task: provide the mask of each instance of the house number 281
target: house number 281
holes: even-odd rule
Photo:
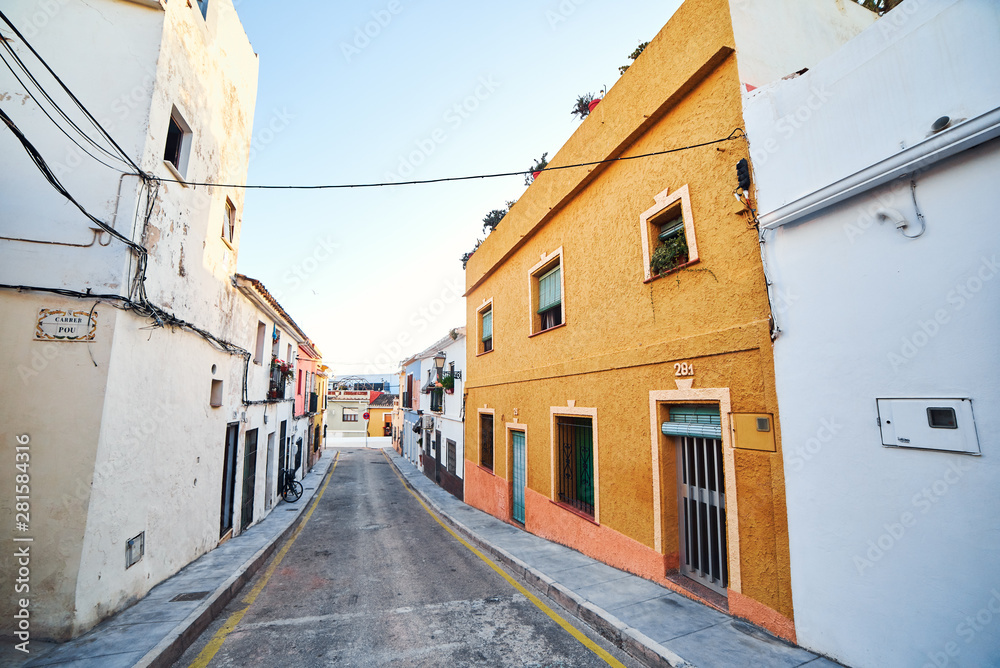
[[[680,377],[693,376],[695,372],[693,364],[687,363],[674,363],[675,376]]]

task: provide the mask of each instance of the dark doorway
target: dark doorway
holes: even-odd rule
[[[247,432],[245,438],[245,446],[243,480],[243,494],[241,508],[241,533],[253,522],[253,515],[255,495],[258,429],[254,429]]]
[[[232,529],[233,525],[234,497],[236,478],[237,443],[239,428],[238,422],[227,425],[227,430],[225,444],[223,474],[221,492],[220,538]]]

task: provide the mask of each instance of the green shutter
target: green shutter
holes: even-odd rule
[[[485,341],[492,338],[492,311],[490,310],[482,314],[482,340]]]
[[[539,301],[538,312],[540,313],[561,304],[561,283],[560,285],[561,269],[560,265],[556,267],[539,278]]]
[[[663,434],[677,436],[688,436],[704,438],[721,438],[721,420],[719,410],[717,406],[684,405],[670,408],[670,421],[662,423],[661,430]]]

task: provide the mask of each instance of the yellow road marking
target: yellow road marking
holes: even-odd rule
[[[190,668],[206,668],[222,646],[227,637],[238,625],[261,592],[313,514],[328,485],[339,462],[340,454],[339,450],[332,467],[322,487],[297,528],[278,553],[260,580],[242,600],[247,606],[232,614],[190,665]]]
[[[413,496],[433,519],[459,542],[488,565],[537,607],[582,644],[610,665],[616,668],[626,668],[623,664],[580,631],[524,587],[492,560],[466,541],[440,519],[405,481],[390,461],[390,465],[395,473],[409,493]],[[383,456],[389,461],[388,456],[383,449]]]

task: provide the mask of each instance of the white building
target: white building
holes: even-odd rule
[[[190,3],[151,0],[36,3],[32,0],[4,0],[2,11],[15,28],[0,20],[0,53],[24,83],[0,66],[1,108],[11,121],[0,127],[0,339],[0,359],[7,381],[0,393],[4,466],[0,482],[8,492],[21,482],[30,512],[18,534],[30,539],[30,588],[26,593],[33,637],[63,639],[80,634],[218,544],[225,531],[226,481],[241,481],[249,430],[277,426],[282,419],[272,408],[247,402],[266,397],[268,359],[252,360],[258,311],[233,286],[243,204],[242,189],[182,185],[168,180],[245,184],[257,81],[257,60],[230,0]],[[268,467],[262,455],[246,490],[254,493],[252,522],[258,520],[273,499],[263,475]],[[57,191],[28,156],[34,150],[79,208]],[[47,69],[47,63],[116,143],[103,136]],[[11,549],[0,554],[0,575],[9,583],[18,567]],[[10,621],[20,605],[9,595],[0,599],[0,617]],[[230,482],[228,503],[239,509],[244,497],[240,483]],[[9,492],[0,499],[0,513],[15,518],[15,498]],[[47,101],[16,63],[15,53],[53,101]],[[286,322],[265,319],[266,328],[292,335]],[[238,533],[243,518],[238,509],[230,520]],[[260,431],[256,446],[266,448],[267,432]],[[24,465],[24,473],[13,469],[16,453]],[[57,113],[56,105],[76,124],[76,129]]]
[[[409,426],[404,425],[403,434],[404,451],[410,459],[416,463],[426,476],[457,497],[464,498],[464,378],[466,354],[466,329],[461,326],[403,364],[413,378],[406,381],[412,395]],[[419,423],[420,431],[415,431],[412,425]]]
[[[1000,160],[1000,4],[976,0],[911,0],[901,5],[803,75],[754,90],[744,100],[768,276],[779,335],[775,343],[777,389],[782,425],[796,635],[800,644],[854,667],[1000,666],[1000,411],[1000,234],[996,194]]]

